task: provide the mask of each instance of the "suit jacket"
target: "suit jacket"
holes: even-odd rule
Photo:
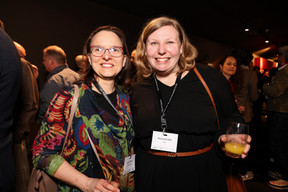
[[[271,111],[278,112],[288,113],[288,65],[287,65],[282,69],[277,71],[275,75],[270,84],[264,84],[263,89],[264,93],[268,96],[268,103],[267,110]]]
[[[257,100],[259,95],[258,90],[258,85],[257,87],[258,79],[257,74],[255,71],[243,68],[244,69],[241,69],[239,73],[240,73],[241,83],[240,88],[238,92],[235,96],[237,101],[238,106],[245,106],[245,110],[242,114],[243,120],[247,123],[251,122],[253,117],[253,110],[252,106],[254,105],[251,103]]]
[[[13,133],[14,133],[14,143],[20,144],[22,140],[26,135],[26,140],[31,128],[36,119],[36,115],[38,110],[39,102],[39,92],[37,82],[35,77],[33,71],[31,63],[26,60],[23,58],[21,58],[22,70],[22,80],[21,89],[16,108],[15,121]]]
[[[14,173],[14,169],[12,151],[13,138],[12,129],[13,120],[12,117],[14,109],[20,88],[21,82],[21,67],[20,58],[19,54],[10,37],[0,28],[0,113],[1,111],[0,120],[0,191],[13,191]]]

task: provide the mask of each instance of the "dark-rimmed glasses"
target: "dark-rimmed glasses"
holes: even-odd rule
[[[90,50],[92,55],[96,57],[100,57],[101,56],[105,54],[103,53],[105,53],[107,49],[109,53],[112,57],[119,57],[123,55],[123,49],[124,51],[123,47],[119,47],[115,46],[110,48],[104,48],[100,46],[90,46]]]

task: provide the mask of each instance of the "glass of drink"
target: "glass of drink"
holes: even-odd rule
[[[227,155],[234,158],[239,158],[244,152],[245,146],[247,142],[247,138],[249,133],[249,126],[245,124],[243,124],[236,122],[229,122],[228,127],[226,132],[227,140],[225,144],[225,151],[226,155]]]

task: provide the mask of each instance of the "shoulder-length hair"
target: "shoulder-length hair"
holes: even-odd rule
[[[108,25],[107,26],[103,26],[99,27],[91,33],[86,41],[83,51],[83,55],[88,56],[91,52],[90,48],[92,39],[96,34],[102,31],[109,31],[115,33],[119,38],[122,44],[123,48],[124,55],[126,56],[126,61],[125,65],[119,73],[115,78],[115,83],[117,87],[128,92],[130,92],[131,88],[131,82],[129,74],[131,69],[130,56],[127,44],[126,43],[126,38],[124,32],[119,28],[114,26]],[[95,74],[90,63],[88,68],[82,77],[81,80],[87,83],[90,83]]]
[[[153,32],[162,27],[167,26],[173,26],[178,32],[180,41],[182,45],[183,49],[182,53],[179,60],[179,69],[178,73],[193,69],[195,65],[195,58],[197,57],[198,53],[196,48],[190,43],[188,38],[179,22],[177,20],[167,17],[160,17],[154,19],[147,23],[142,32],[138,40],[135,57],[135,64],[137,68],[137,80],[147,78],[153,74],[154,74],[154,71],[152,67],[149,63],[146,54],[145,56],[146,48],[146,42],[148,38]]]
[[[220,65],[223,66],[224,64],[224,63],[228,57],[232,57],[236,60],[237,68],[236,73],[238,69],[239,71],[239,62],[237,58],[238,57],[233,56],[235,55],[229,54],[228,55],[222,56],[217,59],[213,64],[213,67],[218,70],[220,71],[221,70]]]
[[[225,62],[228,57],[233,57],[236,61],[237,66],[236,68],[236,72],[234,75],[233,74],[229,80],[232,84],[233,86],[233,91],[235,94],[240,90],[241,86],[241,81],[243,78],[242,76],[241,78],[241,73],[239,73],[240,65],[237,57],[232,54],[227,54],[229,55],[222,56],[213,63],[214,68],[217,70],[221,71],[220,64],[223,68],[223,66]]]

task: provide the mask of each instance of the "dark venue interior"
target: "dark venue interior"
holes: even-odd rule
[[[66,1],[47,0],[37,1],[36,0],[22,1],[19,0],[13,1],[4,0],[0,2],[0,17],[5,24],[5,28],[8,34],[17,42],[23,45],[27,52],[27,59],[32,63],[38,66],[42,78],[45,73],[42,64],[42,49],[49,45],[56,44],[64,49],[68,58],[68,63],[73,69],[75,56],[82,53],[84,42],[90,32],[98,26],[109,24],[115,25],[123,29],[126,34],[129,48],[131,52],[135,48],[137,39],[142,27],[147,20],[158,16],[165,15],[177,18],[182,24],[189,35],[192,43],[195,44],[199,52],[199,60],[207,62],[212,62],[219,56],[227,53],[236,48],[241,48],[256,52],[261,56],[265,58],[275,59],[277,55],[276,46],[282,42],[287,40],[288,29],[285,25],[285,8],[281,5],[281,1],[246,1],[226,1],[207,0],[196,2],[191,2],[191,5],[187,5],[187,1],[177,1],[177,3],[170,3],[166,1],[154,1],[150,0],[142,1],[122,1],[110,0],[112,1],[98,0]],[[40,85],[46,80],[40,79]],[[245,31],[246,27],[250,31]],[[264,42],[269,39],[269,43]]]
[[[14,0],[0,0],[0,19],[4,22],[6,31],[11,37],[15,41],[21,44],[26,50],[27,54],[26,59],[39,68],[40,86],[45,82],[45,71],[42,62],[42,50],[49,45],[57,45],[63,48],[67,55],[68,60],[68,64],[72,69],[75,67],[74,60],[76,55],[81,54],[86,39],[91,31],[102,25],[111,24],[123,29],[126,35],[130,53],[136,47],[136,43],[141,29],[148,19],[164,15],[174,17],[180,21],[190,38],[190,41],[195,45],[199,52],[198,60],[207,63],[213,63],[219,56],[227,54],[236,48],[245,49],[254,53],[256,57],[261,57],[272,62],[277,61],[277,46],[283,42],[288,41],[287,12],[285,1],[276,0],[272,1],[266,0],[259,1],[243,0],[239,1],[217,0],[185,1],[167,1],[143,0],[139,1],[93,0],[70,1],[52,0],[30,0],[26,1]],[[264,176],[257,177],[257,172],[255,180],[246,182],[248,191],[258,192],[271,191],[278,191],[269,187],[266,183],[269,179]],[[262,164],[258,162],[252,162],[261,169]]]

